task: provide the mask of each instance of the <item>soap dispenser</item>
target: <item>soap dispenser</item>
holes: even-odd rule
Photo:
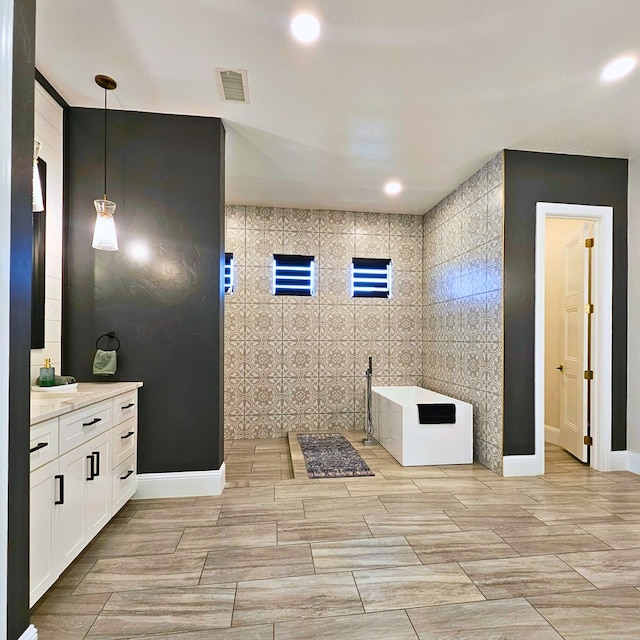
[[[44,367],[40,368],[39,386],[44,387],[49,387],[54,386],[55,376],[55,369],[51,365],[50,359],[46,358],[44,362]]]

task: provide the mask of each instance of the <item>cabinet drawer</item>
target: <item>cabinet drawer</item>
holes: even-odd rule
[[[60,424],[59,453],[63,454],[84,443],[96,436],[109,430],[113,425],[113,419],[112,414],[113,408],[111,400],[106,400],[75,411],[70,414],[60,417]]]
[[[58,419],[56,418],[34,426],[30,430],[30,469],[33,470],[40,467],[58,457]]]
[[[138,393],[136,388],[133,391],[127,392],[113,398],[113,406],[114,424],[118,424],[133,417],[137,417],[138,403]]]
[[[136,487],[136,456],[132,455],[131,457],[115,469],[113,473],[113,514],[117,513],[135,493]]]
[[[113,466],[115,468],[127,460],[130,456],[134,455],[136,451],[137,431],[137,422],[136,418],[131,418],[117,426],[112,430]]]

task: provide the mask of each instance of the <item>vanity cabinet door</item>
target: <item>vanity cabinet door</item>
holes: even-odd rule
[[[59,575],[57,558],[53,546],[55,520],[54,516],[56,507],[53,503],[59,499],[59,464],[57,459],[30,473],[30,530],[29,534],[30,574],[30,607],[34,604],[53,583]]]
[[[63,487],[62,504],[56,505],[54,535],[54,548],[60,564],[61,571],[69,565],[85,546],[87,539],[84,497],[86,484],[90,469],[87,453],[89,450],[86,445],[68,452],[60,458],[60,468],[59,473],[62,477]]]
[[[93,440],[84,447],[86,458],[89,462],[89,477],[93,476],[92,480],[86,480],[84,491],[84,505],[85,531],[88,537],[87,543],[108,523],[112,515],[112,433],[106,433]]]
[[[63,477],[64,487],[64,502],[59,507],[55,531],[57,538],[54,542],[54,547],[61,562],[61,572],[109,521],[112,513],[111,433],[107,432],[91,440],[84,445],[73,450],[60,458],[60,473]]]

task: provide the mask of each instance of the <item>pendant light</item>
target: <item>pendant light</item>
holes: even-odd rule
[[[33,170],[32,197],[32,212],[44,212],[44,201],[42,187],[38,165],[38,159],[41,147],[41,143],[34,139]]]
[[[98,199],[94,200],[94,204],[96,212],[96,220],[92,245],[94,249],[106,251],[117,251],[118,247],[114,219],[113,215],[117,204],[107,199],[107,92],[115,89],[117,85],[115,81],[108,76],[102,75],[96,75],[95,80],[96,84],[104,90],[104,194],[103,199]]]

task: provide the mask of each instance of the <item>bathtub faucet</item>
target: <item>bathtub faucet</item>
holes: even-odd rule
[[[365,374],[369,379],[372,375],[372,358],[373,357],[369,356],[368,361],[368,368],[365,372]]]
[[[372,357],[369,355],[368,362],[368,367],[365,373],[367,382],[366,389],[366,399],[365,397],[366,406],[365,425],[366,437],[362,440],[363,444],[368,445],[377,444],[377,442],[373,436],[372,413],[371,399],[372,387]]]

